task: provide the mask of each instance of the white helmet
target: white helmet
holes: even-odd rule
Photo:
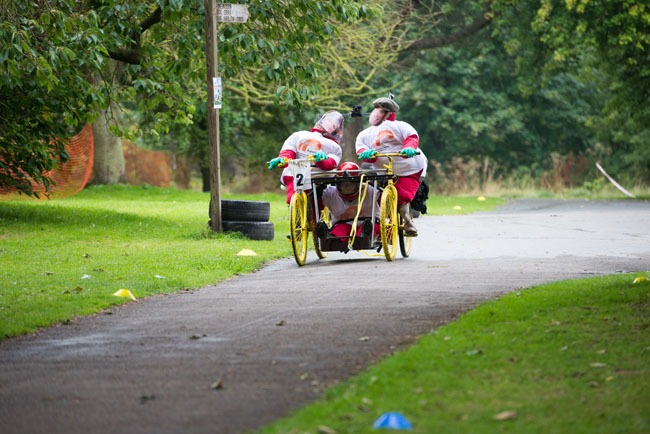
[[[333,139],[338,142],[342,139],[343,135],[343,129],[344,119],[342,114],[334,110],[330,110],[323,114],[320,118],[315,124],[314,128],[321,130],[325,132],[327,136]]]

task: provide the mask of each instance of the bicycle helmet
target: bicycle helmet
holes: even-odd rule
[[[344,200],[349,201],[356,199],[359,193],[359,182],[355,181],[349,182],[343,181],[335,184],[339,194]],[[360,167],[356,163],[350,162],[344,162],[339,165],[337,169],[337,175],[345,178],[355,176],[359,176]]]
[[[324,113],[319,119],[314,126],[314,128],[325,132],[328,137],[338,142],[342,139],[343,133],[343,129],[344,119],[342,114],[335,110],[331,110]]]

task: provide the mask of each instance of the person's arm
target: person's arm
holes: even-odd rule
[[[328,171],[336,168],[338,164],[335,158],[334,158],[330,156],[326,159],[315,163],[315,166],[322,170]]]
[[[408,149],[406,148],[414,149],[418,149],[419,145],[419,138],[417,134],[413,134],[411,135],[410,135],[404,140],[403,149]]]
[[[342,150],[338,144],[333,141],[328,145],[322,147],[327,152],[326,157],[328,158],[315,162],[315,166],[322,170],[327,171],[334,170],[338,165],[342,157]]]
[[[296,158],[296,152],[290,149],[282,149],[278,156],[282,158],[285,158],[291,160]]]

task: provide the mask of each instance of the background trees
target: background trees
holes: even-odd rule
[[[346,111],[358,103],[367,111],[372,100],[392,90],[403,109],[399,115],[420,130],[424,152],[442,169],[457,160],[475,160],[484,170],[484,179],[519,174],[538,178],[561,158],[607,158],[608,167],[636,182],[650,182],[650,143],[648,102],[650,95],[649,6],[633,0],[555,2],[551,0],[432,0],[363,1],[350,0],[295,2],[248,1],[250,17],[246,24],[219,25],[219,63],[225,86],[221,125],[222,161],[227,179],[248,168],[246,176],[260,170],[292,130],[311,127],[318,114],[327,109]],[[203,2],[190,0],[149,0],[136,3],[124,0],[45,0],[34,2],[22,0],[0,5],[0,109],[0,185],[15,185],[30,194],[28,177],[48,184],[47,170],[67,157],[61,140],[93,120],[99,140],[94,182],[117,182],[123,172],[120,137],[135,139],[144,146],[171,148],[205,162],[205,80],[203,22]],[[353,142],[353,130],[346,140]]]
[[[97,158],[106,157],[95,166],[96,182],[117,182],[124,167],[120,157],[121,144],[116,137],[157,136],[168,133],[171,125],[190,125],[197,107],[205,98],[205,60],[203,28],[203,2],[192,0],[152,0],[137,2],[125,0],[90,0],[79,2],[68,0],[19,1],[0,6],[2,50],[0,54],[0,67],[3,72],[0,90],[0,100],[4,101],[0,140],[2,144],[1,182],[5,185],[13,185],[30,195],[28,176],[46,184],[50,181],[45,171],[66,158],[61,139],[72,134],[81,125],[102,116],[106,121],[99,129],[110,129],[113,134],[96,134]],[[267,0],[263,2],[250,2],[249,11],[253,18],[246,25],[220,26],[220,67],[225,79],[250,71],[246,81],[276,82],[274,101],[298,105],[320,91],[316,78],[324,67],[318,61],[322,46],[335,35],[338,23],[350,23],[371,16],[375,11],[356,0],[290,2]],[[121,110],[124,105],[141,112],[141,122],[121,123]],[[237,85],[228,88],[237,92]]]

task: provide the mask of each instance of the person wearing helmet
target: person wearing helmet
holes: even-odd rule
[[[314,163],[311,173],[329,171],[337,168],[342,156],[342,150],[339,143],[343,135],[343,115],[337,111],[332,110],[324,113],[309,131],[296,131],[285,140],[278,156],[269,162],[269,170],[278,167],[284,167],[280,180],[282,185],[286,186],[287,196],[286,202],[289,203],[294,192],[293,175],[287,166],[290,159],[303,159],[313,155]]]
[[[373,205],[372,200],[374,191],[373,187],[369,185],[361,204],[359,204],[360,184],[358,178],[352,178],[360,175],[360,168],[355,162],[344,162],[337,169],[337,175],[343,179],[334,185],[330,185],[324,190],[321,198],[322,204],[330,210],[332,225],[330,234],[343,240],[345,246],[347,246],[347,239],[350,235],[353,222],[356,216],[360,205],[361,207],[358,217],[357,234],[367,236],[371,233],[364,233],[364,221],[372,216]],[[374,234],[378,235],[380,231],[379,223],[375,223]],[[379,218],[379,207],[377,203],[375,210],[376,222]],[[372,228],[365,231],[371,232]]]
[[[411,218],[410,205],[417,191],[427,165],[427,160],[421,153],[419,149],[419,137],[417,132],[409,123],[395,119],[395,114],[399,109],[399,105],[391,98],[383,97],[376,99],[373,103],[374,108],[368,117],[371,126],[362,131],[357,137],[355,146],[358,157],[362,161],[369,162],[373,168],[381,168],[387,163],[385,158],[377,158],[376,153],[400,153],[404,158],[393,160],[394,172],[397,178],[395,184],[398,195],[398,209],[403,220],[405,233],[409,236],[417,236],[417,230]]]

